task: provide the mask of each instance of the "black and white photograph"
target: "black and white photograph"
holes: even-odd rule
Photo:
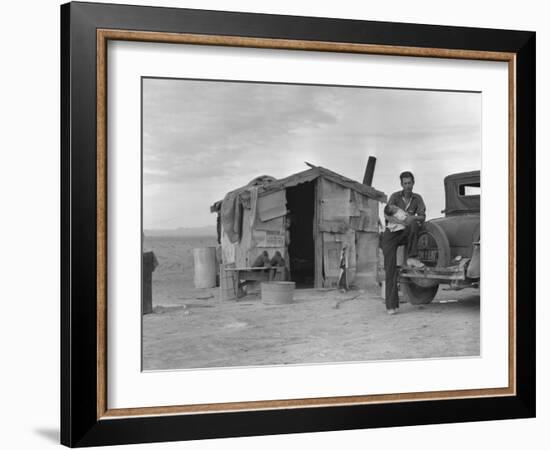
[[[101,448],[187,450],[345,450],[462,450],[488,446],[499,450],[546,449],[550,424],[550,361],[546,276],[550,271],[549,208],[544,206],[550,149],[550,36],[545,2],[483,2],[467,0],[451,5],[433,0],[378,2],[320,2],[231,0],[81,0],[7,2],[3,8],[2,133],[2,284],[2,449]]]
[[[143,77],[141,81],[142,175],[142,371],[316,364],[480,356],[480,268],[481,246],[480,239],[482,94],[475,91],[426,90],[380,87],[254,82],[250,81]]]

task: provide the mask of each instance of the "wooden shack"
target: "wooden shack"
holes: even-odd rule
[[[211,211],[218,214],[218,237],[221,247],[221,267],[250,267],[265,250],[271,258],[279,251],[285,261],[287,278],[296,282],[296,287],[335,287],[338,282],[342,257],[347,261],[347,271],[348,283],[364,289],[376,289],[377,282],[379,202],[386,202],[386,195],[370,186],[355,181],[322,167],[312,168],[279,180],[266,176],[256,178],[247,185],[230,192],[221,200],[212,205]]]

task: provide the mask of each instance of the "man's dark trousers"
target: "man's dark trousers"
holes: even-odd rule
[[[405,258],[416,257],[418,253],[417,249],[417,245],[419,226],[418,222],[414,221],[404,229],[393,232],[387,229],[383,232],[381,245],[384,256],[385,280],[385,300],[387,309],[395,309],[399,307],[399,301],[397,283],[398,279],[397,258],[397,248],[401,245],[407,245]]]

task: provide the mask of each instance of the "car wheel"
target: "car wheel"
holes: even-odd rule
[[[418,249],[420,258],[426,265],[434,267],[445,267],[450,264],[451,254],[449,241],[443,229],[436,223],[426,221],[419,235]],[[428,279],[416,278],[402,281],[401,288],[403,295],[409,303],[415,305],[428,304],[433,300],[438,290],[439,284],[438,280]]]
[[[418,245],[419,257],[426,265],[434,267],[446,267],[450,265],[451,257],[451,252],[449,240],[445,232],[441,226],[435,222],[425,222],[419,234],[418,241]]]
[[[402,280],[400,284],[401,290],[403,296],[409,303],[413,305],[417,305],[428,304],[434,299],[439,287],[439,283],[431,286],[421,286],[412,280],[406,281]]]

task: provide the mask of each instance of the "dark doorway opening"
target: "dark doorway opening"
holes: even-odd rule
[[[315,197],[314,182],[307,182],[291,188],[287,188],[286,192],[287,208],[290,212],[290,226],[289,230],[290,238],[290,244],[288,245],[290,272],[290,277],[292,281],[296,282],[296,287],[300,287],[305,288],[314,286],[315,262],[314,239],[313,227],[314,221],[314,207]]]

